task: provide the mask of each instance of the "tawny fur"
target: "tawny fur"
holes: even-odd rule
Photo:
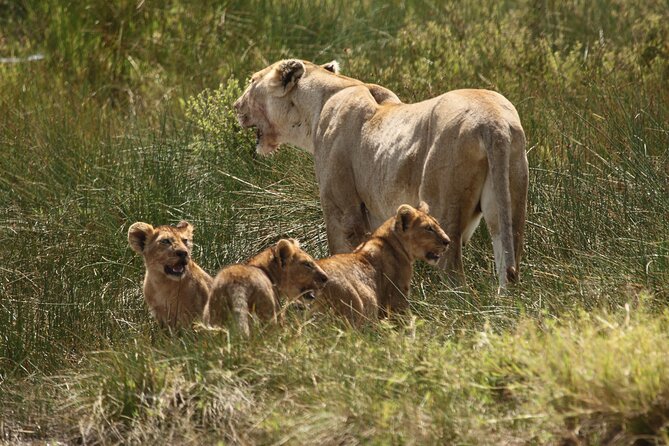
[[[435,219],[428,215],[426,206],[423,204],[417,209],[405,204],[399,207],[396,214],[379,227],[368,240],[361,245],[353,253],[340,254],[316,261],[329,277],[327,284],[317,293],[313,306],[316,311],[328,308],[345,317],[354,325],[358,326],[367,321],[373,321],[380,317],[384,317],[392,313],[400,313],[407,310],[414,260],[421,259],[434,264],[445,251],[450,240]]]
[[[230,321],[235,323],[239,332],[248,337],[250,330],[250,315],[255,314],[260,320],[276,322],[280,312],[282,299],[293,300],[309,290],[319,289],[327,280],[327,275],[317,266],[312,257],[300,248],[298,242],[292,239],[282,239],[275,245],[261,252],[244,264],[236,264],[225,267],[215,277],[211,294],[204,313],[205,323],[215,326],[221,326]]]
[[[146,269],[144,281],[144,298],[151,311],[161,326],[172,329],[190,327],[195,320],[201,320],[211,287],[212,278],[195,263],[191,256],[193,228],[188,222],[182,221],[176,226],[159,226],[155,228],[149,224],[141,222],[134,223],[128,230],[128,240],[131,248],[143,257]]]
[[[313,154],[331,254],[349,252],[365,239],[366,234],[379,227],[403,203],[427,202],[434,216],[452,239],[452,247],[440,262],[456,283],[465,283],[461,248],[469,239],[483,216],[491,234],[500,286],[518,279],[524,231],[528,183],[528,165],[525,150],[525,136],[516,109],[505,97],[493,91],[472,89],[451,91],[435,98],[413,104],[403,104],[391,90],[340,75],[335,64],[317,65],[296,58],[278,62],[254,74],[248,87],[235,104],[241,126],[257,128],[258,143],[256,150],[262,154],[270,153],[284,143],[295,145]]]

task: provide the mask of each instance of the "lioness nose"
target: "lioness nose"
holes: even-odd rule
[[[176,250],[176,255],[181,258],[187,258],[188,256],[188,252],[185,250]]]
[[[442,241],[442,242],[444,246],[448,246],[450,242],[450,239],[447,235]]]
[[[234,109],[238,112],[241,107],[241,98],[240,98],[236,100],[233,105]]]

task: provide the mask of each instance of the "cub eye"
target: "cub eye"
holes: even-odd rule
[[[188,245],[190,241],[189,239],[185,238],[183,238],[182,241],[185,245]]]
[[[166,245],[171,245],[172,243],[173,242],[169,239],[165,238],[166,239],[161,239],[160,242],[161,244]]]
[[[314,265],[312,263],[308,262],[304,261],[306,262],[302,262],[302,265],[309,269],[313,269],[314,267]]]

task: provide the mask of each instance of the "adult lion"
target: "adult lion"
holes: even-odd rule
[[[525,152],[525,136],[516,110],[506,98],[492,91],[468,89],[451,91],[438,97],[414,104],[404,104],[389,89],[340,75],[336,62],[320,66],[306,61],[291,59],[277,62],[253,75],[247,89],[235,103],[240,125],[257,129],[257,152],[264,155],[272,152],[284,143],[293,144],[314,155],[316,173],[325,220],[329,247],[332,254],[349,252],[392,215],[400,204],[425,201],[452,241],[451,247],[439,263],[453,276],[463,282],[462,245],[468,241],[483,216],[491,233],[500,286],[518,279],[525,220],[528,182],[528,165]]]

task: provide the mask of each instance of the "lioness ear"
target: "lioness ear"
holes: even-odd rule
[[[304,63],[295,59],[290,60],[287,60],[280,63],[276,70],[278,79],[282,85],[284,94],[291,90],[303,75],[305,71]]]
[[[332,61],[325,64],[321,65],[321,67],[335,74],[339,74],[340,72],[340,68],[339,63],[335,60]]]
[[[423,201],[421,201],[417,209],[427,214],[429,214],[429,207],[427,203]]]
[[[138,253],[142,254],[144,249],[147,238],[153,234],[154,228],[150,225],[146,223],[142,222],[137,222],[130,226],[128,233],[128,241],[131,248]]]
[[[413,217],[415,210],[414,208],[408,205],[404,204],[399,207],[396,214],[396,219],[395,226],[396,230],[400,231],[404,231],[407,229],[410,222]]]
[[[276,255],[280,262],[280,266],[284,267],[288,258],[292,256],[295,250],[295,244],[290,240],[284,239],[280,239],[276,246]]]

